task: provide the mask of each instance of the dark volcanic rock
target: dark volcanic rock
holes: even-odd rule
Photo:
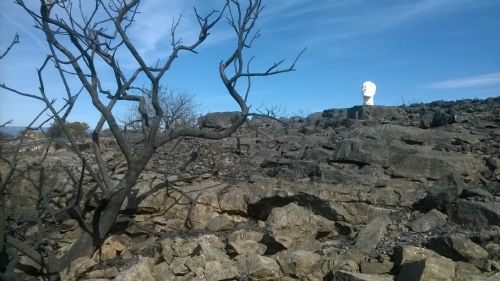
[[[371,120],[369,121],[396,120],[401,119],[404,115],[404,111],[400,107],[390,106],[356,106],[346,109],[329,109],[323,111],[322,117],[328,118],[340,121],[346,119]]]
[[[455,263],[450,259],[441,256],[431,250],[410,246],[405,246],[407,247],[397,248],[396,261],[400,267],[400,271],[397,277],[396,281],[444,280],[452,280],[455,276]]]
[[[222,129],[230,126],[234,122],[241,116],[241,112],[212,112],[214,113],[209,113],[199,119],[198,123],[201,128],[205,128]]]
[[[468,201],[464,199],[459,199],[453,204],[449,206],[448,211],[448,215],[450,219],[454,222],[462,225],[467,227],[482,228],[491,225],[496,225],[500,226],[500,202],[488,202]]]
[[[429,242],[429,248],[442,255],[457,261],[466,261],[479,260],[484,259],[488,257],[488,252],[473,242],[462,235],[457,234],[453,234],[448,236],[432,238]]]
[[[412,222],[409,225],[412,230],[416,232],[426,232],[431,230],[436,227],[446,224],[447,220],[447,216],[439,211],[435,209],[432,209],[432,210],[422,215],[416,219]]]
[[[390,120],[394,121],[399,120],[403,117],[405,111],[400,108],[393,106],[356,106],[348,109],[348,118],[355,119],[375,121]]]
[[[440,109],[427,112],[421,116],[420,123],[420,127],[423,128],[433,128],[447,125],[452,124],[456,122],[456,116],[445,111]]]
[[[461,178],[456,174],[451,174],[443,177],[439,180],[435,182],[423,200],[423,208],[429,210],[435,208],[441,211],[445,211],[447,206],[455,201],[459,197],[462,192],[464,188],[465,184]]]
[[[378,242],[383,238],[386,232],[388,226],[392,221],[389,215],[384,215],[375,218],[371,221],[359,232],[355,243],[355,247],[359,249],[362,253],[368,254],[374,250],[377,246]]]
[[[102,246],[102,258],[107,268],[100,266],[96,259],[77,260],[63,280],[92,280],[113,278],[117,276],[148,280],[381,280],[447,280],[451,281],[500,280],[500,98],[481,100],[470,100],[395,107],[374,106],[333,109],[303,117],[275,119],[255,117],[244,124],[234,135],[221,141],[188,138],[162,146],[141,174],[122,211],[133,223],[121,222],[115,226]],[[11,210],[6,220],[10,233],[22,236],[22,231],[40,239],[42,250],[63,254],[71,243],[81,235],[79,224],[68,217],[60,220],[47,242],[34,222],[44,221],[55,228],[55,221],[43,217],[35,207],[40,194],[34,194],[32,183],[24,179],[25,185],[5,194]],[[43,194],[52,194],[47,207],[59,210],[74,198],[74,185],[62,167],[56,180],[53,172],[48,172]],[[115,145],[106,149],[103,157],[112,181],[120,181],[127,170],[127,164]],[[211,113],[200,119],[200,126],[214,131],[230,126],[241,114],[234,112]],[[101,195],[86,173],[81,190],[93,199]],[[98,205],[95,199],[80,203],[85,219],[90,218]],[[131,257],[130,264],[146,275],[135,275],[113,264]],[[56,155],[47,155],[52,162],[68,163],[60,149]],[[71,171],[75,176],[81,173],[80,160],[74,158]],[[93,156],[87,151],[81,151],[92,166]],[[144,264],[142,255],[155,258]],[[28,215],[19,212],[19,206],[29,210]],[[20,255],[22,262],[30,265],[24,255]]]
[[[343,120],[348,118],[348,109],[327,109],[329,110],[324,110],[322,114],[322,117],[337,120]]]
[[[494,199],[492,194],[491,194],[486,190],[478,188],[468,188],[463,190],[460,196],[462,198],[466,198],[473,197],[473,198],[486,200],[488,201]]]
[[[391,125],[379,125],[381,126],[362,127],[353,131],[353,136],[340,143],[335,153],[334,160],[340,162],[356,163],[360,165],[378,165],[389,168],[389,173],[393,176],[420,180],[433,179],[438,179],[444,175],[454,173],[469,174],[479,170],[484,170],[483,162],[469,155],[439,151],[435,150],[443,145],[452,146],[458,140],[469,143],[477,143],[478,139],[468,134],[462,134],[433,130],[424,130],[413,127],[407,127]]]

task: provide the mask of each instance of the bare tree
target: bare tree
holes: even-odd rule
[[[50,52],[37,70],[39,81],[39,94],[25,93],[5,84],[0,84],[1,87],[13,93],[42,102],[68,138],[73,151],[81,161],[80,175],[74,175],[72,171],[67,171],[74,189],[70,204],[58,211],[65,212],[77,219],[82,230],[81,236],[62,257],[56,258],[54,252],[39,246],[37,241],[23,240],[10,235],[6,236],[5,242],[43,267],[43,273],[51,279],[80,256],[89,256],[102,242],[118,218],[122,204],[135,185],[141,173],[158,148],[178,138],[191,137],[210,139],[223,139],[235,132],[245,121],[250,112],[247,103],[253,77],[268,76],[295,70],[295,64],[304,51],[300,52],[293,62],[285,68],[280,68],[285,61],[280,61],[261,71],[251,71],[252,58],[247,59],[244,55],[246,49],[250,48],[259,34],[254,28],[263,8],[262,0],[251,0],[245,1],[229,0],[219,9],[203,15],[194,10],[199,29],[198,37],[190,44],[184,44],[177,36],[180,19],[173,21],[170,32],[171,38],[169,55],[154,65],[149,65],[131,40],[128,33],[138,12],[140,0],[81,1],[61,0],[41,0],[37,9],[33,9],[22,0],[15,1],[30,15],[47,40]],[[218,131],[202,128],[179,126],[171,126],[162,132],[161,125],[168,114],[161,105],[161,80],[182,52],[196,52],[197,47],[205,41],[213,28],[222,19],[226,19],[236,36],[235,48],[219,65],[219,76],[227,91],[240,108],[240,115],[228,128]],[[76,98],[82,93],[89,95],[95,108],[100,112],[101,116],[92,135],[93,160],[80,151],[77,142],[63,124],[74,105]],[[123,178],[115,184],[110,178],[110,172],[104,164],[99,139],[105,123],[109,128],[127,164],[127,170]],[[112,111],[116,104],[123,101],[137,103],[140,115],[141,129],[140,153],[136,151],[119,126],[117,118]],[[85,221],[78,206],[81,195],[83,174],[88,174],[98,187],[98,205],[89,219]],[[45,91],[44,71],[52,66],[57,70],[66,93],[65,104],[57,106]],[[148,82],[147,88],[153,111],[146,110],[146,95],[134,91],[139,76],[144,76]],[[120,66],[119,56],[125,53],[133,60],[136,66],[135,70],[128,72]],[[101,73],[106,71],[113,73],[114,85],[106,89]],[[79,81],[81,88],[71,89],[70,78]],[[239,84],[245,85],[242,92]]]
[[[17,155],[20,149],[20,145],[13,150],[14,154],[9,157],[3,155],[3,149],[4,151],[3,143],[0,143],[0,163],[6,163],[8,168],[4,171],[0,170],[0,279],[6,279],[11,277],[15,277],[14,272],[14,267],[18,260],[19,260],[16,255],[7,253],[6,240],[6,220],[7,216],[6,211],[6,195],[7,189],[13,178],[16,170]],[[0,60],[4,58],[11,50],[14,45],[20,43],[18,34],[15,35],[5,51],[0,54]],[[0,125],[0,128],[11,124],[13,120],[10,120]],[[19,144],[21,144],[24,137],[22,134]]]
[[[191,127],[195,125],[199,114],[199,104],[195,101],[195,96],[186,91],[178,91],[170,90],[165,87],[160,87],[159,96],[160,105],[164,113],[160,126],[160,131],[165,132],[171,129],[183,127]],[[124,122],[124,126],[132,128],[137,131],[141,131],[141,123],[142,117],[139,111],[139,104],[132,105],[132,111],[128,113]],[[141,88],[137,90],[144,94],[145,98],[145,106],[146,112],[149,118],[155,115],[150,91]]]
[[[163,93],[160,98],[161,104],[164,109],[165,115],[164,113],[163,129],[166,131],[170,129],[182,127],[189,127],[196,124],[199,113],[199,104],[197,104],[194,96],[186,91],[175,92],[172,90]]]

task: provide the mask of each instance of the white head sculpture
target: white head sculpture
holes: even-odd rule
[[[363,105],[374,105],[374,100],[373,98],[376,92],[376,86],[373,82],[369,81],[365,81],[362,86],[362,93],[364,101]]]

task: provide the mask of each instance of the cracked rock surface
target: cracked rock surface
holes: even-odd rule
[[[134,190],[136,198],[129,197],[123,206],[123,216],[129,219],[118,224],[102,245],[101,255],[79,259],[60,275],[62,280],[368,280],[500,280],[500,97],[484,100],[467,100],[394,107],[377,106],[327,110],[304,117],[294,117],[277,121],[261,117],[251,119],[233,136],[221,141],[189,139],[176,146],[170,145],[161,148],[142,174]],[[117,146],[109,145],[103,148],[106,163],[113,172],[112,180],[118,180],[123,176],[125,160],[119,157]],[[63,219],[65,233],[54,233],[71,244],[79,235],[76,222]],[[233,117],[221,113],[202,119],[208,127],[224,126]],[[17,204],[19,220],[30,219],[30,201]],[[52,177],[63,176],[63,171],[53,167]],[[95,203],[90,200],[83,207],[93,210]],[[63,152],[48,157],[61,158]],[[58,245],[61,253],[68,249]]]

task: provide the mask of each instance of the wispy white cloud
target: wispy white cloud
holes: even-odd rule
[[[500,85],[500,72],[494,72],[496,73],[491,73],[454,79],[442,81],[437,82],[427,85],[427,88],[436,89],[458,89],[463,88],[482,87],[487,86]]]
[[[320,11],[330,10],[336,8],[348,6],[352,6],[358,4],[362,0],[339,0],[335,1],[317,0],[289,0],[287,1],[282,1],[266,2],[265,8],[262,15],[265,20],[276,18],[294,18],[311,14]]]
[[[40,32],[34,29],[33,26],[34,22],[19,6],[13,3],[8,3],[11,1],[2,1],[0,4],[0,8],[2,11],[0,14],[0,44],[3,45],[9,43],[12,39],[13,34],[19,33],[22,42],[32,45],[36,45],[40,49],[46,51],[48,50],[47,45]],[[35,7],[30,1],[27,5],[31,8]]]
[[[444,7],[461,1],[439,0],[424,0],[422,1],[414,1],[386,7],[378,7],[372,11],[366,11],[370,14],[362,14],[362,18],[358,18],[358,22],[359,20],[369,32],[385,30],[400,26],[405,23],[442,13],[450,11],[449,7]]]
[[[132,26],[129,34],[131,34],[133,42],[137,44],[142,54],[147,54],[159,48],[161,43],[167,45],[170,39],[170,35],[172,23],[177,20],[183,11],[183,4],[179,1],[171,1],[171,0],[159,6],[156,1],[146,1],[140,4],[139,10],[140,14],[136,15],[136,20]],[[178,33],[184,34],[191,29],[189,20],[185,18],[181,20]]]
[[[386,1],[380,2],[354,1],[348,2],[340,1],[337,5],[333,5],[328,1],[318,1],[313,4],[305,5],[310,2],[306,0],[297,0],[293,2],[301,2],[302,6],[296,5],[294,8],[297,14],[307,16],[307,11],[311,10],[324,11],[321,13],[315,13],[316,17],[308,20],[307,26],[301,26],[308,29],[307,37],[301,40],[309,45],[318,45],[340,41],[384,32],[396,28],[403,27],[407,25],[434,19],[440,16],[464,10],[481,4],[475,2],[464,0],[430,0],[408,1]]]
[[[213,0],[209,4],[194,0],[186,0],[182,1],[174,0],[165,0],[160,4],[156,1],[146,1],[139,6],[139,12],[134,23],[129,31],[133,42],[138,49],[140,54],[147,59],[147,63],[156,63],[157,59],[164,60],[171,50],[172,30],[172,24],[179,20],[179,24],[175,33],[175,41],[180,40],[181,43],[187,45],[193,44],[198,38],[200,27],[193,8],[197,9],[201,16],[208,15],[212,10],[219,11],[223,6],[223,1],[219,0]],[[219,44],[229,39],[234,37],[232,33],[216,28],[211,31],[210,35],[204,43],[199,47],[205,47]],[[215,14],[212,18],[214,20]]]

